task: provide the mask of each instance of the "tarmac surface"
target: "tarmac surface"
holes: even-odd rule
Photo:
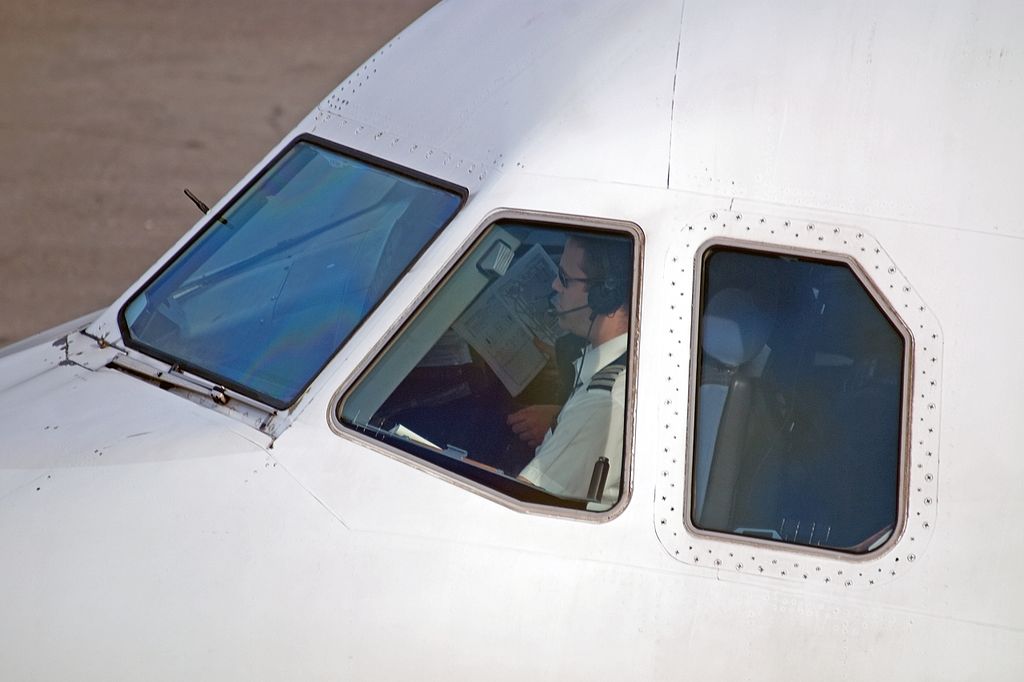
[[[434,4],[436,0],[263,0],[259,2],[179,0],[148,4],[123,0],[4,0],[0,5],[0,330],[0,346],[103,307],[113,301],[198,219],[198,210],[182,192],[187,187],[211,206],[341,81],[390,38]]]

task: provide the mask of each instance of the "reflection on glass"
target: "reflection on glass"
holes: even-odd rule
[[[381,439],[412,454],[525,501],[595,510],[608,509],[621,497],[627,357],[632,277],[632,240],[628,237],[533,225],[502,223],[494,226],[344,399],[338,416],[347,426]],[[559,266],[567,273],[559,279]]]
[[[897,522],[904,340],[846,264],[777,256],[718,247],[705,254],[700,316],[691,517],[699,528],[862,554],[886,542]]]
[[[428,242],[452,217],[461,203],[457,194],[308,143],[298,142],[126,306],[123,313],[130,344],[280,407],[292,403]]]

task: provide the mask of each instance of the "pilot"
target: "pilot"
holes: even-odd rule
[[[595,236],[570,236],[567,240],[558,267],[558,276],[552,281],[554,310],[562,328],[586,341],[581,355],[573,364],[573,381],[568,398],[558,411],[557,406],[530,406],[509,416],[508,422],[524,441],[550,424],[532,459],[520,473],[521,478],[552,493],[580,499],[587,499],[598,458],[607,458],[607,478],[597,500],[612,503],[619,498],[621,482],[631,275],[632,269],[631,245],[627,240]]]

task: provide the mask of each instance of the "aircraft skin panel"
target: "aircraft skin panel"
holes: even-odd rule
[[[1024,11],[1017,3],[925,2],[846,2],[815,8],[744,3],[688,2],[684,15],[672,142],[672,184],[674,188],[790,204],[1024,237],[1018,209],[1009,201],[1024,170],[1024,159],[1008,150],[1024,148],[1024,134],[1014,114],[1024,105],[1024,90],[1019,75],[1024,67],[1024,54],[1016,48]]]
[[[13,677],[126,678],[144,670],[151,679],[215,676],[220,679],[444,676],[501,679],[580,679],[602,673],[655,679],[676,676],[680,670],[717,677],[745,669],[782,677],[863,678],[888,674],[915,679],[951,679],[969,671],[989,679],[1012,679],[1014,670],[999,654],[1020,640],[1017,633],[909,612],[869,608],[853,600],[808,595],[763,584],[756,586],[625,565],[410,535],[350,532],[273,467],[251,472],[255,457],[237,455],[217,459],[72,471],[34,498],[53,513],[40,517],[38,508],[4,505],[3,526],[31,528],[11,545],[14,564],[8,569],[21,588],[10,595],[7,608],[24,616],[0,624],[6,642],[0,665]],[[931,653],[924,659],[906,655],[907,647]],[[970,646],[971,660],[965,670],[962,648]],[[173,532],[174,544],[153,541]],[[111,529],[97,539],[95,527]]]
[[[603,1],[580,3],[441,3],[371,58],[322,102],[317,128],[372,153],[386,150],[388,156],[461,184],[477,185],[482,174],[511,171],[659,186],[666,184],[672,87],[681,4],[678,0],[638,3]]]
[[[986,12],[966,3],[843,3],[815,9],[680,1],[441,3],[344,81],[85,333],[0,357],[0,533],[5,547],[0,574],[7,589],[0,629],[0,676],[12,679],[680,679],[1019,679],[1024,675],[1019,482],[1024,476],[1020,388],[1024,358],[1017,350],[1024,327],[1014,296],[1024,288],[1024,234],[1008,203],[1024,174],[1014,113],[1021,108],[1021,52],[1011,48],[1021,9],[1006,2]],[[634,389],[628,402],[632,449],[623,505],[592,517],[520,503],[346,429],[335,418],[338,402],[495,217],[511,210],[584,223],[598,219],[637,224],[640,258]],[[896,532],[878,551],[859,556],[696,530],[687,515],[696,257],[710,244],[729,244],[849,264],[895,324],[908,352],[904,467]],[[300,133],[310,133],[467,188],[469,200],[291,407],[247,424],[226,405],[203,404],[107,365],[114,357],[146,358],[122,347],[116,315],[122,304]]]
[[[6,390],[32,378],[57,366],[66,359],[66,353],[60,340],[48,340],[44,341],[0,357],[0,389]]]
[[[48,470],[81,467],[97,467],[171,459],[192,459],[204,456],[205,452],[236,452],[269,446],[271,440],[260,432],[152,385],[109,368],[93,371],[74,365],[66,364],[57,366],[0,393],[0,413],[5,414],[4,444],[0,466],[6,469]]]

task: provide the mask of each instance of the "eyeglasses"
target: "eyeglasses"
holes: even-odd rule
[[[600,281],[604,278],[569,277],[567,274],[559,264],[557,267],[557,276],[561,286],[564,288],[568,287],[571,282],[583,282]]]

